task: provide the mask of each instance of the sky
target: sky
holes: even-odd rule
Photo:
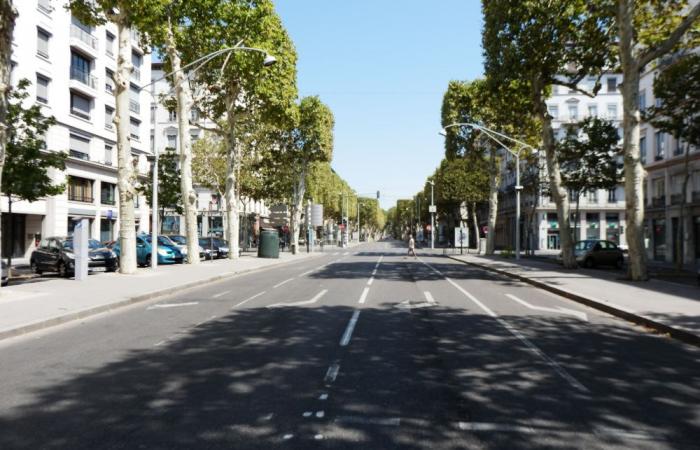
[[[298,84],[300,96],[317,95],[332,109],[335,117],[335,143],[332,166],[360,195],[381,192],[380,202],[383,208],[394,206],[398,198],[410,198],[422,188],[426,178],[434,172],[444,153],[443,138],[439,134],[442,96],[450,80],[469,80],[479,77],[483,72],[481,41],[482,20],[479,0],[276,0],[276,8],[298,52]]]

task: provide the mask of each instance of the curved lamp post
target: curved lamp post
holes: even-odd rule
[[[448,128],[461,127],[471,128],[481,132],[497,143],[506,151],[515,156],[516,160],[516,183],[515,187],[516,193],[516,217],[515,250],[516,260],[520,260],[520,217],[521,213],[520,200],[520,193],[523,188],[520,184],[520,154],[523,149],[528,149],[534,154],[538,154],[538,149],[524,142],[504,134],[475,123],[454,123],[444,127],[440,134],[446,137]],[[517,150],[514,150],[504,143],[504,141],[517,146]]]
[[[217,57],[224,54],[231,53],[235,51],[246,51],[262,53],[264,56],[263,67],[268,67],[273,65],[277,62],[276,58],[268,53],[264,50],[256,48],[242,46],[243,41],[239,41],[235,46],[221,49],[201,57],[177,70],[164,75],[141,87],[138,92],[145,91],[151,95],[152,103],[156,104],[156,93],[145,89],[154,85],[161,80],[166,79],[179,72],[184,71],[196,65],[189,75],[194,74],[205,65]],[[151,268],[155,269],[157,267],[158,253],[158,162],[159,151],[158,146],[157,114],[154,114],[153,162],[152,201],[152,231],[151,244],[152,248],[151,255]],[[177,85],[174,85],[166,94],[171,93]],[[184,79],[189,80],[189,76]]]

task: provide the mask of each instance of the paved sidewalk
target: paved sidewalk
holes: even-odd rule
[[[658,280],[637,283],[619,279],[619,274],[600,270],[588,269],[568,270],[544,261],[505,259],[499,256],[459,255],[449,255],[449,258],[501,272],[601,310],[672,335],[688,342],[700,344],[700,287],[690,286]]]
[[[0,340],[56,325],[114,309],[241,273],[315,257],[331,253],[327,251],[308,254],[304,252],[294,256],[289,253],[280,253],[280,259],[266,259],[253,256],[243,256],[238,261],[222,260],[206,261],[196,266],[182,265],[159,266],[155,271],[145,268],[139,269],[134,275],[123,275],[116,273],[103,273],[90,275],[87,280],[80,282],[74,280],[49,277],[37,278],[23,284],[6,286],[0,290]]]

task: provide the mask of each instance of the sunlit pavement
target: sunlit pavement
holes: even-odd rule
[[[694,347],[653,334],[607,315],[515,281],[508,280],[439,256],[406,257],[406,249],[397,243],[383,242],[330,252],[324,256],[215,283],[157,301],[0,343],[0,448],[92,449],[97,448],[363,448],[447,449],[470,448],[695,448],[700,440],[700,352]]]

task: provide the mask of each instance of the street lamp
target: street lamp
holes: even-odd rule
[[[466,127],[475,129],[483,133],[497,143],[516,158],[516,183],[515,187],[516,195],[516,218],[515,249],[516,260],[520,260],[520,218],[521,212],[520,197],[520,193],[523,188],[520,183],[520,154],[522,150],[529,149],[533,154],[537,154],[539,150],[524,142],[509,136],[490,129],[481,125],[473,123],[453,123],[443,128],[440,134],[446,136],[448,128],[457,127]],[[507,141],[517,145],[519,147],[515,151],[502,142]]]
[[[427,180],[431,185],[431,204],[430,208],[431,220],[431,249],[434,249],[434,241],[435,233],[434,228],[435,226],[434,221],[436,209],[434,203],[434,188],[435,182],[431,180]]]
[[[158,82],[198,64],[183,81],[189,80],[189,76],[197,72],[198,70],[218,56],[236,51],[248,51],[262,53],[264,56],[263,67],[270,67],[276,63],[277,59],[264,50],[256,48],[242,46],[243,41],[239,41],[235,46],[222,49],[208,54],[176,70],[162,76],[141,87],[138,92],[145,91],[151,95],[152,103],[157,105],[155,88],[151,91],[145,89],[154,85]],[[152,189],[152,207],[151,266],[152,270],[157,267],[158,253],[158,172],[159,155],[158,140],[157,117],[157,106],[153,121],[154,136],[153,143],[153,164],[152,168],[153,172]],[[167,93],[168,94],[174,90],[177,85],[173,85]]]

